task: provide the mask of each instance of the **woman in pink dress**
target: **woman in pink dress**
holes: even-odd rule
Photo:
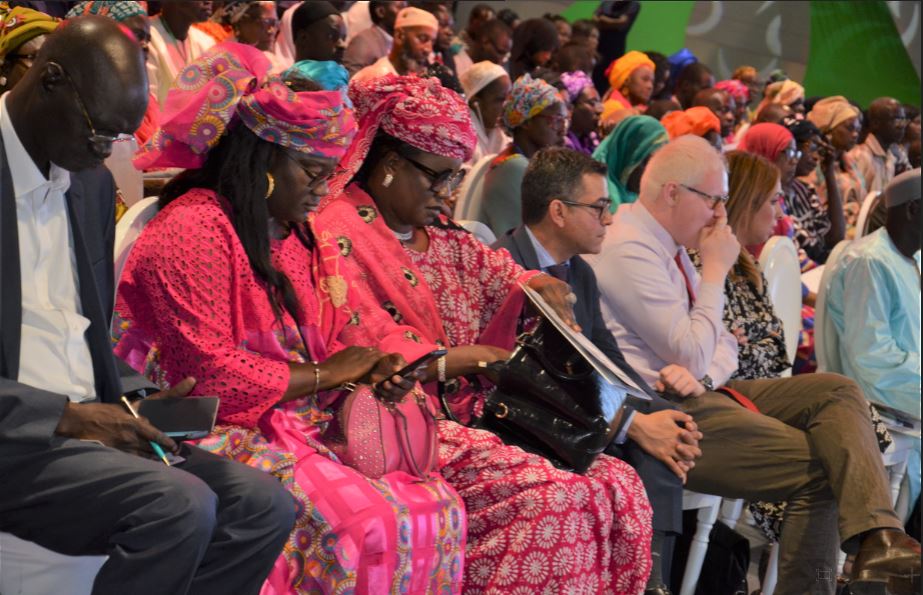
[[[397,470],[373,480],[340,463],[321,435],[331,418],[328,408],[345,394],[339,387],[353,381],[364,392],[376,380],[384,397],[395,398],[418,388],[412,378],[389,377],[405,360],[368,347],[344,347],[336,338],[354,318],[354,294],[338,272],[339,248],[327,235],[316,235],[305,220],[327,190],[326,180],[354,134],[355,123],[339,91],[309,91],[314,81],[264,78],[270,64],[258,50],[238,44],[224,44],[184,69],[169,97],[163,126],[138,159],[146,164],[190,168],[165,187],[160,210],[133,247],[120,282],[115,325],[116,352],[132,365],[171,385],[190,375],[198,380],[193,394],[221,397],[217,427],[199,446],[272,473],[292,492],[297,504],[297,524],[264,587],[263,593],[439,593],[460,591],[466,526],[462,504],[454,490],[436,473],[420,478]],[[385,313],[365,322],[379,327],[395,327]]]
[[[566,285],[545,274],[523,271],[505,251],[493,252],[466,232],[438,216],[441,204],[458,183],[458,172],[477,142],[463,99],[433,80],[390,75],[351,86],[350,92],[361,127],[333,183],[329,202],[317,213],[316,230],[338,242],[353,287],[362,288],[359,325],[347,327],[341,337],[348,344],[367,344],[373,340],[410,358],[440,345],[450,348],[444,361],[430,369],[429,380],[442,376],[457,388],[449,393],[450,407],[458,418],[467,420],[478,412],[479,390],[457,378],[478,372],[479,365],[508,357],[523,307],[522,282],[539,291],[562,311],[566,309]],[[464,499],[469,528],[464,587],[466,593],[641,593],[650,570],[651,511],[641,482],[629,465],[603,454],[583,476],[558,469],[544,458],[504,444],[491,433],[443,419],[439,423],[441,472]],[[388,334],[364,321],[384,309],[400,324],[414,327],[410,334]]]

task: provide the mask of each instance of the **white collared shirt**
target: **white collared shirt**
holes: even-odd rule
[[[22,294],[22,316],[19,373],[18,381],[33,387],[68,396],[74,402],[95,399],[95,385],[91,355],[84,334],[90,323],[82,314],[76,275],[75,256],[65,197],[70,184],[70,173],[52,163],[49,170],[50,179],[45,179],[23,146],[14,128],[7,109],[5,94],[0,100],[0,127],[7,161],[11,174],[16,203]]]

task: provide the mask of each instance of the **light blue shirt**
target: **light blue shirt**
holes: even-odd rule
[[[549,267],[559,264],[555,260],[536,237],[528,226],[525,226],[525,230],[530,240],[537,257],[539,268],[544,271]]]
[[[840,365],[843,373],[858,382],[867,398],[921,418],[921,295],[919,269],[921,257],[919,250],[914,256],[915,263],[898,252],[884,227],[873,233],[853,242],[835,265],[827,295],[827,310],[838,336]]]

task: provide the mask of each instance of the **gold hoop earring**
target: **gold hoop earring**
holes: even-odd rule
[[[394,179],[394,177],[391,173],[387,173],[384,178],[382,182],[382,186],[386,188],[388,188],[392,183]]]
[[[266,173],[268,188],[264,198],[267,199],[271,196],[273,192],[275,187],[275,183],[274,176],[270,173]]]

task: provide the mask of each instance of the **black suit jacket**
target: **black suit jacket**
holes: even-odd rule
[[[133,376],[132,384],[140,384],[130,368],[113,356],[109,334],[114,292],[114,273],[113,254],[115,231],[115,187],[111,174],[104,166],[71,175],[71,183],[66,195],[68,214],[73,241],[82,314],[91,321],[85,335],[92,359],[97,397],[104,402],[117,402],[122,392],[121,376]],[[0,457],[28,445],[49,444],[67,400],[67,396],[50,393],[18,382],[22,315],[19,243],[14,189],[3,143],[0,137]],[[69,258],[70,254],[61,254],[60,258]]]
[[[614,338],[606,326],[601,313],[599,292],[595,275],[589,264],[578,255],[570,259],[569,283],[577,299],[574,309],[576,320],[587,337],[646,392],[657,405],[653,408],[674,407],[650,388],[639,374],[627,363]],[[523,225],[503,235],[491,246],[495,249],[502,248],[507,249],[515,261],[526,269],[535,270],[540,268],[534,248]],[[645,413],[650,407],[633,400],[632,405]]]

